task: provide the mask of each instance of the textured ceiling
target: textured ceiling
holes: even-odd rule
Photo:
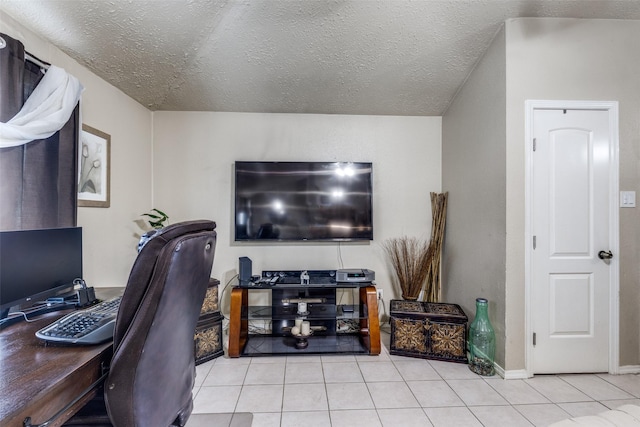
[[[442,115],[460,87],[505,20],[514,17],[552,17],[640,19],[640,0],[387,0],[383,1],[265,0],[128,0],[0,0],[0,9],[45,38],[98,75],[152,110],[398,115]]]

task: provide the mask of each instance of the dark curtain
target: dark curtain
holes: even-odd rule
[[[64,127],[46,140],[33,141],[19,147],[0,148],[0,230],[11,230],[68,227],[76,226],[77,218],[77,149],[79,137],[79,104]],[[18,113],[43,76],[40,67],[25,59],[24,47],[21,42],[0,33],[6,43],[5,47],[0,49],[0,121],[5,123]]]

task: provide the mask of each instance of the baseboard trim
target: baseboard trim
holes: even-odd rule
[[[636,374],[640,373],[640,365],[627,365],[625,366],[620,366],[618,369],[618,374]]]
[[[505,380],[526,379],[530,378],[526,370],[522,369],[523,370],[512,370],[504,371],[503,377]]]
[[[506,380],[519,379],[526,379],[530,378],[526,370],[522,369],[523,370],[506,370],[498,364],[494,362],[494,366],[496,373],[501,377]]]
[[[505,371],[502,367],[497,364],[495,364],[496,373],[506,380],[517,379],[526,379],[530,378],[526,370],[511,370]],[[640,374],[640,365],[627,365],[625,366],[620,366],[617,373],[618,375],[631,374]]]

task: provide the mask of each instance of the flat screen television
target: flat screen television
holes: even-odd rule
[[[235,167],[235,241],[360,241],[373,240],[372,194],[372,163],[360,162],[279,162],[237,161]]]
[[[10,308],[16,306],[30,306],[51,297],[73,290],[73,281],[77,278],[82,278],[82,228],[57,228],[51,229],[8,231],[0,232],[0,319],[6,317]]]

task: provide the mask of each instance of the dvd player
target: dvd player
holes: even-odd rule
[[[375,280],[375,272],[371,270],[367,269],[341,269],[336,271],[336,282],[371,282]]]

